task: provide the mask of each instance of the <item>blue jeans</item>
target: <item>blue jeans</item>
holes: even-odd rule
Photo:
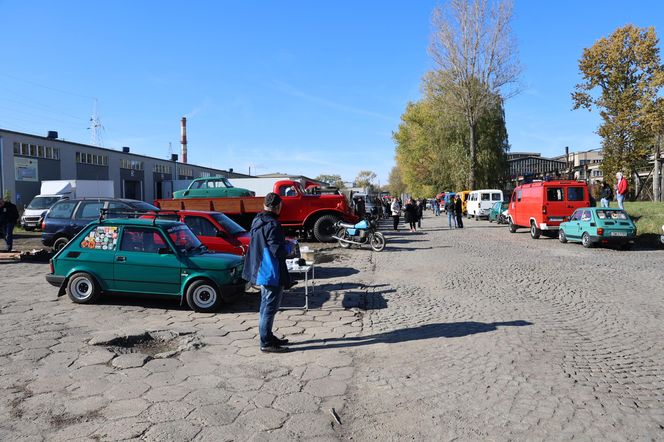
[[[259,329],[260,343],[261,347],[269,346],[274,336],[272,332],[272,329],[275,316],[280,307],[283,293],[283,287],[267,286],[261,286],[261,301],[259,313]]]
[[[624,209],[624,201],[625,197],[624,194],[616,194],[616,198],[620,209]]]
[[[601,207],[606,208],[610,207],[610,203],[608,199],[604,198],[600,199]]]
[[[7,251],[11,251],[13,247],[13,232],[15,224],[13,223],[6,223],[6,224],[2,226],[5,239],[7,246]]]
[[[448,216],[448,220],[449,228],[452,228],[452,224],[454,224],[455,229],[457,226],[457,222],[456,217],[454,212],[449,211],[447,212]]]

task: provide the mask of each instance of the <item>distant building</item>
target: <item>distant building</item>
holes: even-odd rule
[[[0,129],[0,196],[8,190],[19,206],[27,205],[35,195],[39,194],[41,181],[73,179],[90,180],[112,180],[115,184],[115,195],[119,197],[143,200],[150,202],[158,198],[171,198],[174,181],[219,175],[231,178],[251,176],[224,170],[184,163],[132,153],[128,147],[117,150],[61,140],[54,131],[46,137]]]
[[[526,153],[512,152],[507,154],[508,171],[510,181],[517,183],[524,180],[524,178],[544,179],[548,176],[559,176],[565,172],[567,165],[565,161],[555,159],[545,158],[538,153]]]
[[[602,171],[600,168],[603,158],[603,153],[601,149],[594,149],[594,150],[575,152],[571,152],[566,156],[562,155],[553,159],[566,162],[573,175],[573,179],[585,180],[589,183],[601,182],[604,179]]]

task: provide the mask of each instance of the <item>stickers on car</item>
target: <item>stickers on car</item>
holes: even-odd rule
[[[98,226],[90,231],[83,239],[79,246],[86,249],[109,250],[112,251],[116,249],[118,236],[118,226]]]

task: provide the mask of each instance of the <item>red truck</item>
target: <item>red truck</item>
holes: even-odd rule
[[[283,227],[290,231],[299,233],[303,236],[313,235],[318,241],[325,242],[334,241],[334,224],[340,220],[353,223],[358,221],[345,196],[337,193],[332,194],[304,191],[300,183],[292,180],[282,180],[276,182],[273,187],[273,191],[281,196],[283,203],[283,207],[279,219]],[[163,210],[190,210],[222,212],[242,226],[249,229],[252,221],[256,214],[263,210],[263,197],[249,197],[191,198],[167,199],[155,200],[155,205]]]

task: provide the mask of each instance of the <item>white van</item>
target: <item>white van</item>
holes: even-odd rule
[[[477,190],[470,192],[467,202],[467,217],[470,218],[474,217],[477,221],[481,217],[488,217],[491,208],[494,203],[501,201],[503,201],[503,191],[496,189],[484,189],[480,190]]]

